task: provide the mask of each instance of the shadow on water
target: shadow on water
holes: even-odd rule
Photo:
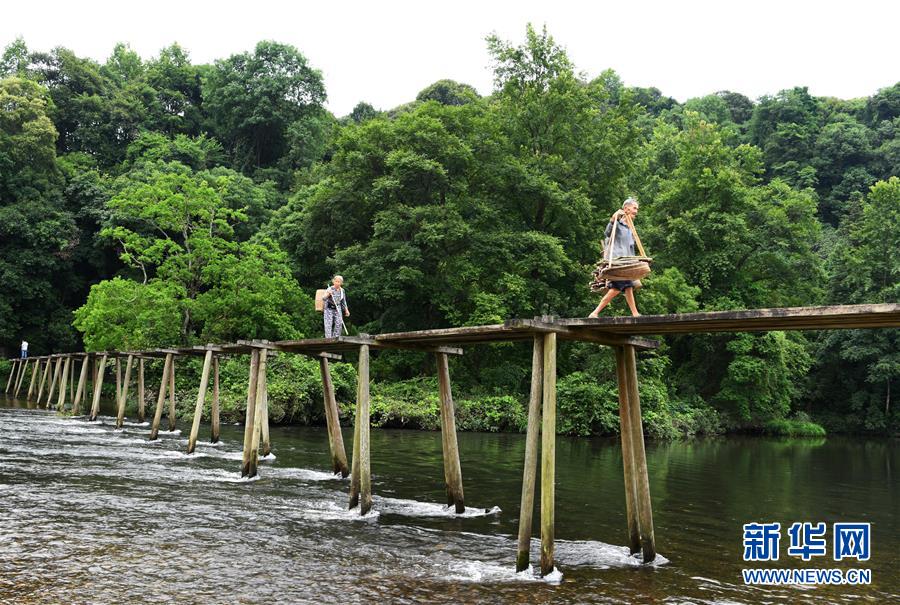
[[[892,473],[900,457],[896,441],[843,438],[792,441],[739,437],[648,444],[647,452],[660,565],[643,566],[627,555],[621,453],[616,439],[559,438],[557,448],[557,562],[565,577],[556,585],[513,571],[524,444],[522,435],[462,433],[459,437],[468,513],[460,519],[444,506],[440,434],[416,431],[372,430],[374,512],[363,518],[346,509],[349,482],[328,473],[327,433],[321,428],[272,427],[275,458],[262,463],[260,480],[246,482],[239,477],[242,426],[223,426],[221,444],[199,443],[196,456],[185,455],[188,427],[148,442],[149,425],[128,421],[123,431],[114,430],[111,402],[105,402],[100,422],[61,416],[24,401],[0,400],[0,603],[184,602],[370,602],[657,603],[856,602],[860,597],[880,602],[900,599],[900,577],[892,561],[900,545],[898,506],[900,487]],[[871,587],[755,588],[742,585],[742,524],[753,521],[872,522]],[[854,567],[826,560],[804,562],[787,556],[784,537],[781,559],[770,567]],[[345,444],[352,444],[352,429],[344,428]],[[532,541],[532,561],[537,562],[539,544]]]

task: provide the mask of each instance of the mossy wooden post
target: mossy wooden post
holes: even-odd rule
[[[248,459],[248,468],[247,475],[250,479],[258,474],[258,466],[260,439],[262,426],[264,422],[266,390],[266,383],[267,349],[263,348],[259,350],[258,358],[254,420],[253,430],[251,434],[251,438],[250,449]]]
[[[367,514],[371,509],[372,503],[371,482],[370,447],[370,396],[369,373],[369,345],[360,345],[359,352],[356,425],[354,444],[353,472],[351,482],[351,509],[358,503],[361,515]],[[353,484],[356,484],[356,494],[353,493]]]
[[[166,391],[169,385],[169,376],[171,369],[173,357],[173,353],[166,353],[164,360],[163,369],[158,397],[153,419],[151,425],[149,440],[156,440],[158,437],[159,428],[166,399]]]
[[[354,418],[354,430],[352,450],[351,470],[350,479],[350,487],[349,510],[357,507],[359,503],[360,477],[360,387],[359,379],[357,385],[356,400]]]
[[[10,372],[5,390],[5,393],[9,393],[11,389],[13,383],[14,377],[17,373],[19,360],[14,359],[12,362]]]
[[[70,396],[69,398],[70,402],[74,402],[75,390],[75,371],[76,361],[73,356],[71,361],[69,379],[69,386]]]
[[[176,404],[175,381],[175,359],[173,354],[172,360],[170,361],[169,380],[169,398],[168,421],[168,428],[169,432],[174,432],[176,429]]]
[[[28,390],[26,396],[26,400],[30,401],[32,397],[36,384],[36,379],[39,372],[40,374],[40,360],[36,358],[32,366],[32,375],[30,381]]]
[[[115,399],[117,406],[121,398],[122,382],[122,375],[121,370],[120,357],[116,356],[115,361],[115,374],[116,384]]]
[[[515,571],[520,572],[528,569],[530,562],[530,549],[532,533],[533,506],[534,500],[538,445],[540,430],[543,376],[543,335],[534,335],[531,380],[527,426],[519,525],[518,532],[518,551]]]
[[[632,437],[630,411],[624,349],[618,345],[615,349],[619,404],[620,430],[622,447],[623,469],[625,488],[625,498],[628,538],[629,548],[632,555],[640,551],[640,543],[639,522],[636,503],[637,493],[634,469],[634,449]]]
[[[18,398],[21,387],[24,380],[24,376],[26,375],[29,363],[31,360],[26,358],[23,362],[21,371],[19,372],[19,376],[16,382],[16,386],[14,394],[14,397]]]
[[[137,414],[138,422],[143,423],[145,419],[145,360],[140,357],[138,368],[138,382],[137,386],[138,392],[138,409]]]
[[[16,387],[19,377],[23,360],[21,359],[15,359],[13,362],[11,375],[7,386],[6,393],[12,393]]]
[[[213,382],[213,398],[211,406],[211,435],[210,439],[211,443],[218,443],[220,436],[220,421],[219,398],[219,360],[218,356],[214,356],[213,361],[213,371],[214,375]]]
[[[205,354],[200,383],[194,413],[187,451],[188,454],[194,454],[201,421],[208,385],[213,353],[212,350],[207,350]]]
[[[242,469],[242,477],[248,476],[250,464],[250,450],[253,436],[255,421],[256,400],[259,357],[259,349],[254,348],[250,353],[250,363],[247,402],[245,416],[245,426],[243,446]]]
[[[38,403],[40,402],[42,397],[46,382],[50,374],[51,370],[52,362],[50,358],[48,357],[45,362],[45,366],[42,375],[38,390],[38,393],[35,401]]]
[[[448,506],[453,505],[457,514],[461,514],[465,512],[463,485],[455,420],[455,411],[450,381],[448,358],[447,353],[436,353],[437,368],[439,387],[441,425],[445,481]]]
[[[132,369],[134,356],[132,355],[128,355],[126,364],[126,368],[124,377],[124,381],[121,386],[119,398],[117,402],[117,413],[116,428],[122,428],[125,416],[125,409]]]
[[[56,361],[52,376],[48,394],[45,406],[46,410],[50,408],[51,402],[56,391],[57,384],[59,380],[63,362],[62,358],[60,356]]]
[[[653,561],[656,555],[652,511],[642,425],[641,411],[638,388],[635,347],[626,344],[623,348],[624,365],[630,416],[634,468],[639,526],[643,559],[645,563]]]
[[[319,360],[323,387],[324,404],[333,472],[336,474],[340,473],[343,477],[347,477],[349,473],[348,465],[340,425],[339,413],[334,392],[334,386],[331,378],[329,360],[322,356]]]
[[[269,429],[268,402],[267,377],[267,354],[262,354],[260,365],[258,372],[258,396],[260,403],[260,407],[258,407],[259,421],[259,426],[261,441],[262,456],[265,457],[271,453],[271,443]]]
[[[544,334],[543,361],[543,391],[542,430],[541,499],[541,555],[540,564],[542,576],[549,574],[554,570],[555,508],[555,452],[556,430],[556,333]]]
[[[99,413],[101,392],[107,359],[107,355],[103,354],[100,358],[99,362],[95,364],[96,374],[93,386],[93,390],[92,405],[89,420],[94,422],[97,418]]]
[[[85,394],[87,378],[90,360],[90,354],[85,354],[83,358],[78,384],[73,402],[73,414],[78,414],[80,410],[80,406]]]
[[[69,371],[71,360],[71,356],[65,356],[63,364],[64,362],[62,373],[60,378],[59,391],[57,403],[57,411],[61,412],[64,411],[68,376],[69,376]]]

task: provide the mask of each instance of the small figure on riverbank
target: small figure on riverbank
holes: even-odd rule
[[[350,317],[349,307],[348,309],[346,292],[343,288],[343,277],[339,275],[335,275],[332,281],[332,285],[327,288],[324,299],[324,316],[325,338],[335,338],[341,336],[343,325],[343,317]]]
[[[21,358],[27,358],[28,354],[28,349],[29,343],[25,340],[23,340],[21,344]]]
[[[607,256],[608,260],[624,257],[632,257],[636,256],[634,235],[629,224],[637,215],[639,210],[639,203],[635,198],[629,197],[623,204],[622,208],[613,214],[605,230],[605,237],[609,238],[614,231],[614,239],[607,248]],[[594,311],[588,316],[595,319],[603,309],[619,294],[623,292],[632,315],[636,317],[640,315],[637,309],[634,294],[634,282],[630,280],[610,280],[608,284],[608,290]]]

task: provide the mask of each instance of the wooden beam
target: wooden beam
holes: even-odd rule
[[[370,395],[369,372],[369,345],[362,345],[359,349],[358,391],[359,395],[359,415],[357,419],[359,424],[359,452],[360,456],[359,471],[359,507],[361,516],[367,514],[372,506],[370,454]]]
[[[557,320],[560,325],[621,334],[673,334],[696,333],[842,329],[879,328],[900,327],[900,304],[889,303],[885,304],[779,308],[659,315],[632,317],[576,318]]]
[[[31,378],[26,396],[26,401],[30,401],[32,397],[36,384],[36,379],[39,372],[40,374],[40,361],[37,358],[32,365],[32,374]]]
[[[93,388],[93,394],[91,410],[89,420],[94,422],[97,418],[99,413],[101,392],[107,359],[107,355],[103,353],[100,358],[97,368],[97,375],[94,381]]]
[[[214,355],[213,362],[214,373],[213,390],[213,399],[211,407],[211,432],[210,443],[218,443],[220,436],[219,382],[219,359],[218,355]]]
[[[116,428],[120,429],[124,426],[125,408],[132,369],[134,356],[130,354],[127,358],[124,380],[121,389],[117,403],[117,413]],[[119,369],[117,365],[117,373]]]
[[[45,361],[45,366],[38,389],[38,393],[35,402],[40,403],[46,382],[51,372],[52,362],[48,356]]]
[[[49,410],[51,402],[56,391],[57,383],[59,382],[63,361],[62,357],[57,357],[55,367],[52,376],[47,399],[44,407]]]
[[[247,477],[250,469],[250,452],[255,422],[256,401],[258,370],[260,350],[255,348],[251,350],[250,358],[248,391],[245,418],[242,465],[242,477]]]
[[[320,373],[322,378],[324,406],[332,465],[332,469],[335,474],[341,474],[343,478],[348,476],[349,470],[340,425],[340,418],[331,377],[328,358],[320,358]]]
[[[542,435],[541,496],[541,552],[540,567],[542,576],[552,573],[554,568],[555,512],[555,458],[556,422],[556,332],[551,332],[544,335],[543,360],[543,405],[542,416],[543,420]]]
[[[455,420],[455,411],[450,382],[448,356],[442,352],[436,355],[440,402],[440,413],[445,481],[448,506],[453,505],[457,514],[463,514],[465,510],[463,484]]]
[[[634,468],[634,449],[632,435],[630,411],[627,381],[627,370],[625,362],[624,351],[623,347],[615,347],[616,369],[618,388],[620,427],[620,434],[622,445],[623,471],[625,487],[625,502],[629,549],[631,554],[635,554],[640,551],[640,545],[639,522],[637,510],[637,487]]]
[[[18,358],[11,360],[10,374],[5,388],[5,393],[9,393],[13,382],[14,376],[16,375],[19,362]]]
[[[163,408],[166,400],[166,391],[169,385],[169,375],[173,361],[172,354],[166,354],[164,360],[163,369],[158,396],[150,431],[149,440],[153,441],[158,438],[159,427],[161,422]]]
[[[247,477],[250,478],[257,476],[258,470],[259,449],[262,429],[265,420],[266,376],[267,356],[270,349],[264,348],[260,348],[258,354],[259,359],[257,367],[256,395],[255,400],[254,424],[251,436]]]
[[[80,406],[85,394],[87,377],[90,361],[90,355],[85,355],[82,360],[82,364],[75,396],[73,403],[73,414],[77,415],[80,410]]]
[[[174,432],[176,428],[176,393],[175,368],[174,353],[169,362],[169,393],[168,422],[168,428],[169,432]]]
[[[643,434],[636,365],[636,357],[634,348],[625,346],[623,350],[625,375],[630,415],[633,455],[639,527],[644,563],[654,561],[656,554],[652,510]]]
[[[523,476],[518,533],[518,549],[516,565],[516,572],[527,570],[530,564],[530,548],[531,542],[538,446],[543,388],[543,335],[534,335],[530,391],[523,471]]]
[[[138,409],[137,414],[138,422],[143,423],[145,419],[145,361],[144,356],[139,358],[138,375]]]
[[[207,350],[205,354],[201,375],[201,379],[196,402],[192,424],[187,450],[187,454],[193,454],[195,450],[197,440],[205,402],[206,394],[208,388],[209,378],[212,362],[213,354],[213,350]]]

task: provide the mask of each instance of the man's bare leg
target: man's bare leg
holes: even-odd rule
[[[634,295],[634,288],[626,288],[624,292],[626,300],[632,314],[632,316],[636,317],[641,316],[637,309],[635,300]]]
[[[607,293],[606,293],[597,307],[588,317],[594,318],[598,317],[599,313],[607,306],[614,297],[618,295],[621,291],[613,288],[609,288]]]

